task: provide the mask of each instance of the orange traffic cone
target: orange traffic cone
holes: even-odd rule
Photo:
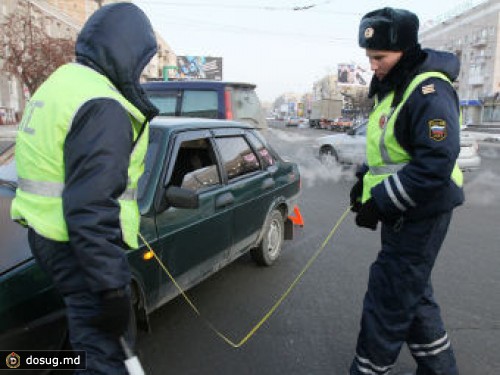
[[[296,225],[300,225],[302,228],[304,225],[304,221],[299,209],[297,205],[294,206],[293,214],[289,215],[289,217],[288,218]]]

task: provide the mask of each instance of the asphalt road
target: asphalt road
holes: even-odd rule
[[[369,266],[376,256],[379,246],[379,233],[354,227],[352,214],[349,214],[329,243],[289,295],[265,324],[240,348],[234,349],[208,329],[181,298],[177,298],[153,313],[150,318],[152,333],[138,335],[139,356],[148,375],[282,374],[299,375],[345,375],[353,356],[359,324],[362,300],[366,286]],[[500,250],[498,233],[500,213],[500,146],[481,145],[483,164],[480,171],[467,174],[465,187],[467,202],[456,211],[448,236],[434,270],[433,279],[436,294],[458,361],[461,375],[496,375],[500,373],[499,336],[500,322]],[[302,228],[296,228],[294,240],[286,243],[280,261],[271,268],[257,267],[248,256],[244,256],[187,293],[205,317],[237,343],[257,323],[287,288],[321,244],[347,206],[349,190],[353,181],[351,173],[338,167],[325,167],[314,158],[309,146],[312,139],[325,131],[311,129],[281,128],[270,128],[266,136],[281,155],[299,163],[303,180],[299,206],[306,225]],[[394,373],[414,369],[414,362],[404,347]]]

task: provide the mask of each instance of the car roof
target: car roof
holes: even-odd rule
[[[163,128],[168,129],[171,131],[193,130],[198,130],[220,128],[224,129],[231,128],[236,128],[255,129],[246,123],[234,121],[214,119],[198,118],[175,117],[163,116],[156,116],[151,122],[151,128]]]
[[[162,89],[169,88],[178,89],[182,88],[201,89],[221,89],[228,86],[230,87],[250,89],[255,89],[256,85],[255,84],[240,82],[214,81],[215,80],[187,80],[183,81],[154,81],[148,82],[141,84],[147,89]]]

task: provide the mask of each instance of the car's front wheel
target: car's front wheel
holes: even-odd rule
[[[267,218],[263,228],[264,232],[263,237],[259,245],[255,248],[251,250],[251,256],[257,264],[264,266],[271,266],[276,260],[279,257],[284,239],[284,219],[282,214],[278,209],[273,209]]]

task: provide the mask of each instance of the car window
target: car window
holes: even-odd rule
[[[216,138],[216,142],[222,157],[225,170],[229,180],[231,180],[243,175],[253,172],[260,169],[260,163],[258,157],[252,150],[246,140],[241,136]]]
[[[159,148],[160,141],[161,137],[161,132],[155,129],[151,129],[149,135],[149,143],[145,159],[144,171],[140,178],[138,182],[138,200],[141,201],[144,196],[147,186],[151,177],[153,167],[157,164],[155,162]]]
[[[184,90],[180,116],[189,117],[211,118],[215,119],[218,118],[218,102],[217,93],[214,91],[206,91]]]
[[[263,167],[266,168],[275,164],[276,163],[275,159],[269,149],[265,146],[261,140],[256,137],[253,133],[247,133],[247,136],[249,141],[253,147],[260,155],[263,163]]]
[[[177,91],[169,91],[171,92],[154,93],[156,92],[149,93],[149,98],[152,103],[159,109],[159,115],[168,116],[175,116],[176,112],[177,98]]]
[[[250,120],[252,126],[260,123],[262,115],[261,109],[261,105],[256,92],[252,89],[234,88],[232,95],[232,103],[233,115],[235,119]]]
[[[199,191],[216,185],[220,185],[221,181],[214,152],[211,144],[208,138],[201,138],[182,142],[177,153],[170,183],[172,185],[195,191]]]

